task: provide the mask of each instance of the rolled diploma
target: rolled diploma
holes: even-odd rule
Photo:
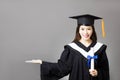
[[[93,59],[91,59],[90,70],[94,70],[94,59],[92,58]],[[93,58],[94,55],[94,50],[95,49],[91,48],[91,53],[90,54]]]

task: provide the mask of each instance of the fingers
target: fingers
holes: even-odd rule
[[[32,60],[26,60],[28,61],[24,61],[27,63],[32,63]]]
[[[98,74],[97,70],[89,70],[91,76],[96,77]]]

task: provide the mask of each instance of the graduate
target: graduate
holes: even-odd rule
[[[92,15],[88,14],[82,15],[81,15],[69,17],[72,19],[78,20],[77,21],[77,25],[75,37],[73,41],[67,45],[64,46],[64,49],[62,53],[60,58],[58,59],[57,63],[53,63],[45,61],[39,60],[41,59],[35,60],[25,61],[29,63],[36,63],[40,64],[41,72],[41,80],[60,80],[58,79],[65,77],[63,76],[69,75],[69,79],[67,80],[110,80],[109,77],[109,65],[107,56],[106,51],[107,45],[106,45],[102,43],[97,41],[97,37],[94,25],[95,20],[99,20],[98,19],[102,20],[102,31],[103,37],[105,37],[104,24],[103,19],[99,17]]]

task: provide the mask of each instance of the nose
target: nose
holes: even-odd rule
[[[84,33],[88,34],[87,33],[87,30],[85,28]]]

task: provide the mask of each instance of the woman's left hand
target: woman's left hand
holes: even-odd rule
[[[91,76],[96,77],[98,75],[98,71],[95,69],[93,70],[89,70]]]

